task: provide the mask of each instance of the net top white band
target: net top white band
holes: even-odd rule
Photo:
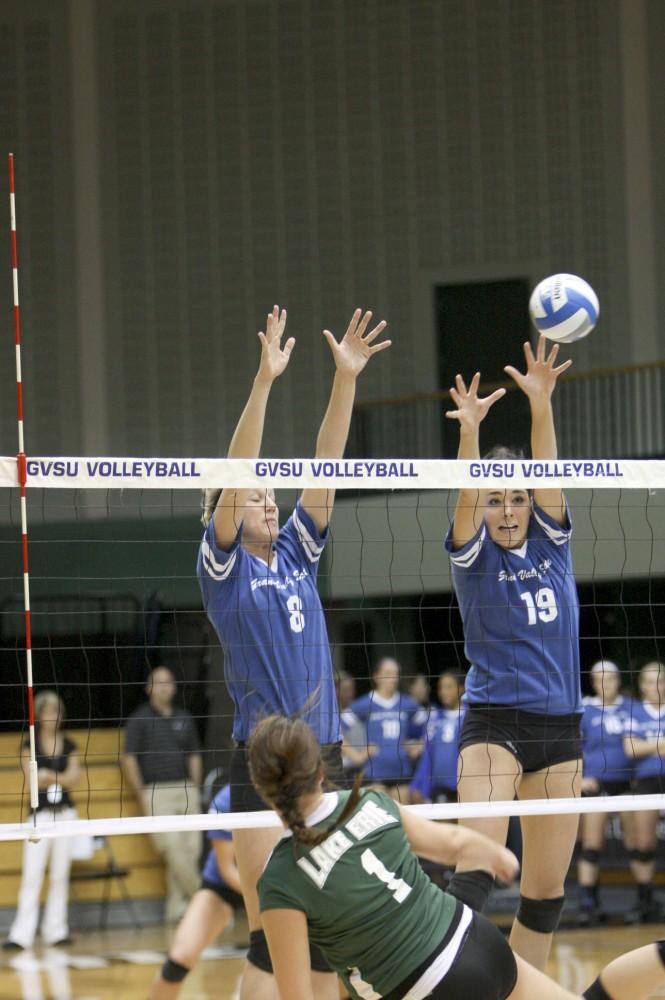
[[[266,810],[254,812],[163,816],[144,816],[94,819],[62,820],[50,817],[46,811],[39,815],[39,826],[29,822],[14,824],[0,824],[0,842],[7,841],[84,836],[101,836],[216,829],[273,828],[282,825],[274,812]],[[498,801],[469,803],[429,804],[403,807],[429,819],[457,819],[507,816],[634,812],[650,810],[665,811],[665,795],[650,795],[600,796],[581,798]]]
[[[268,486],[280,488],[391,489],[453,489],[487,487],[489,482],[515,488],[591,488],[595,489],[638,488],[654,490],[665,487],[665,460],[576,459],[500,461],[488,460],[468,461],[433,459],[351,459],[327,460],[306,458],[284,459],[138,458],[134,457],[29,457],[27,461],[27,487],[98,489],[191,489],[231,487],[248,489]],[[18,487],[16,457],[0,457],[0,487]]]

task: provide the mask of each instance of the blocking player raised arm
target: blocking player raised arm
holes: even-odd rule
[[[335,364],[335,373],[329,403],[318,433],[316,448],[316,459],[333,459],[343,457],[347,442],[355,395],[356,381],[371,356],[392,346],[390,340],[373,343],[387,325],[384,320],[366,333],[373,314],[368,310],[363,316],[361,309],[356,309],[341,341],[337,342],[333,334],[328,330],[323,331],[332,352]],[[329,521],[336,491],[323,489],[309,489],[302,492],[301,503],[320,531],[325,531]]]
[[[455,387],[450,389],[450,395],[457,409],[445,412],[446,418],[458,420],[460,425],[460,438],[457,458],[461,460],[474,460],[480,458],[479,427],[492,405],[505,394],[505,388],[498,389],[489,396],[481,399],[478,395],[480,372],[475,373],[468,389],[461,374],[455,376]],[[456,549],[464,546],[475,534],[483,521],[483,510],[479,504],[479,490],[459,490],[453,524],[453,544]]]
[[[260,454],[267,402],[273,382],[282,374],[288,364],[296,340],[291,337],[282,345],[286,322],[286,310],[275,305],[266,322],[266,331],[258,334],[261,346],[260,362],[247,403],[238,422],[228,450],[227,458],[255,458]],[[233,544],[243,519],[245,506],[251,490],[224,489],[219,498],[214,515],[215,535],[218,548],[225,549]]]
[[[557,445],[553,411],[551,399],[558,377],[573,364],[570,359],[555,368],[554,363],[560,350],[557,343],[546,357],[546,337],[541,335],[538,342],[535,357],[529,341],[523,345],[527,369],[526,373],[522,373],[512,366],[505,366],[506,373],[510,375],[528,398],[531,412],[531,451],[533,460],[553,460],[557,458]],[[559,489],[535,489],[533,497],[536,504],[547,512],[556,522],[562,525],[566,522],[566,510],[563,492]]]

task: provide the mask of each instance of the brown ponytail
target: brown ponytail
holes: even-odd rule
[[[269,716],[258,724],[249,742],[249,764],[252,781],[262,798],[279,812],[287,826],[293,833],[295,851],[299,842],[310,847],[322,842],[347,820],[359,800],[361,775],[357,779],[345,807],[336,823],[323,831],[317,831],[307,826],[300,810],[300,799],[315,792],[320,778],[325,778],[325,767],[322,760],[320,747],[310,727],[301,719],[290,719],[280,716]]]

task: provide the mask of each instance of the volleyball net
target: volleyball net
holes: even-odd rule
[[[29,526],[31,642],[35,691],[55,690],[67,709],[64,730],[74,743],[84,772],[72,797],[79,819],[35,825],[30,816],[30,787],[21,763],[27,732],[24,618],[27,593],[21,567],[21,506],[16,458],[0,458],[0,535],[3,588],[0,609],[2,711],[0,739],[0,840],[277,825],[273,812],[208,814],[192,795],[192,810],[183,815],[143,815],[121,766],[128,717],[147,700],[146,681],[151,668],[167,666],[177,682],[177,704],[191,714],[201,755],[206,803],[227,779],[232,746],[233,706],[224,681],[224,654],[202,608],[196,563],[201,537],[201,489],[225,487],[275,489],[282,525],[305,488],[337,490],[329,538],[318,566],[318,587],[325,611],[334,671],[338,678],[346,744],[353,750],[367,750],[365,765],[347,760],[350,775],[363,765],[371,777],[376,748],[370,720],[355,707],[376,685],[376,666],[387,659],[400,667],[399,690],[405,699],[419,677],[426,704],[412,709],[406,723],[398,717],[379,720],[384,737],[404,744],[399,772],[376,777],[376,782],[399,786],[406,795],[429,741],[444,739],[438,720],[437,683],[441,674],[464,677],[468,671],[461,618],[452,585],[450,561],[443,544],[454,513],[458,490],[565,489],[573,523],[572,558],[580,601],[580,653],[583,694],[594,695],[592,665],[604,662],[616,664],[627,708],[641,697],[638,675],[644,664],[665,662],[665,461],[613,460],[504,461],[259,459],[255,460],[75,457],[27,458],[25,468]],[[431,801],[409,806],[432,818],[628,811],[665,808],[661,794],[573,797],[573,764],[569,798],[464,803]],[[525,615],[552,614],[551,607],[524,600]]]

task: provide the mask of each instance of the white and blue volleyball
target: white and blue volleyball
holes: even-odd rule
[[[592,331],[598,319],[599,311],[599,303],[596,293],[586,281],[578,276],[567,274],[556,274],[543,279],[534,289],[530,298],[529,309],[532,320],[536,328],[550,340],[563,343],[570,343],[586,336]]]

